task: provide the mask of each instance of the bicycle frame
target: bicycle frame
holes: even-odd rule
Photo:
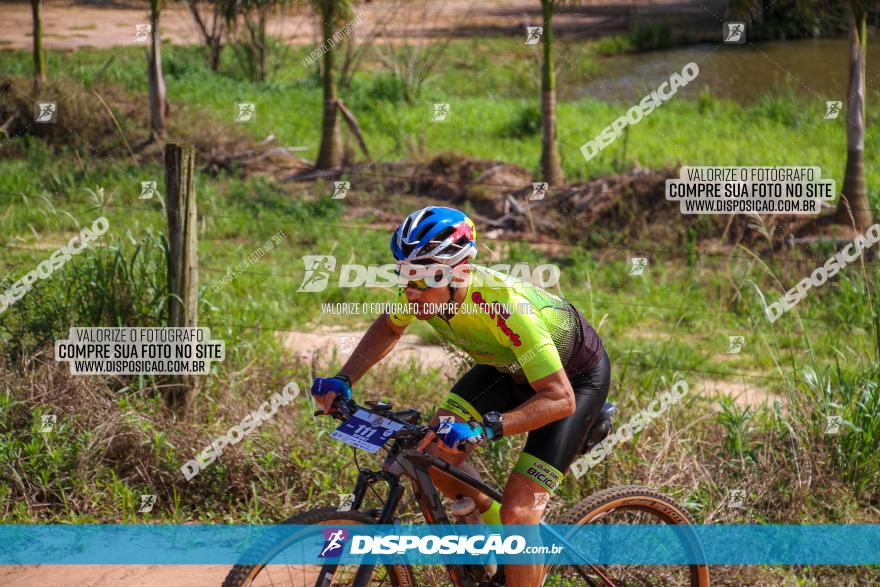
[[[405,490],[400,478],[405,475],[411,480],[414,492],[422,512],[429,524],[449,524],[450,520],[442,504],[441,497],[430,476],[429,469],[434,468],[447,474],[497,501],[501,500],[502,494],[498,490],[431,454],[414,449],[394,449],[390,451],[381,471],[360,471],[355,488],[352,509],[359,510],[368,486],[383,480],[389,484],[389,491],[377,524],[393,524],[395,512]],[[475,587],[479,584],[467,573],[465,564],[446,564],[447,569],[455,587]],[[576,556],[580,555],[578,549],[551,527],[542,521],[540,525],[543,531],[548,532],[571,553]],[[361,565],[355,577],[352,587],[366,587],[375,565]],[[591,565],[587,565],[612,584],[602,571]]]
[[[391,412],[391,404],[381,401],[368,401],[368,408],[357,405],[354,401],[337,399],[333,406],[338,409],[328,414],[339,420],[345,420],[361,410],[389,419],[401,425],[394,437],[394,443],[390,446],[381,470],[375,471],[360,469],[354,491],[353,510],[360,510],[368,487],[380,481],[386,481],[390,487],[377,523],[388,526],[395,522],[395,514],[404,492],[401,476],[409,477],[422,513],[429,524],[450,524],[449,519],[429,472],[431,468],[443,472],[469,487],[498,501],[502,499],[502,493],[478,479],[424,450],[424,437],[431,432],[429,427],[416,425],[421,413],[413,409]],[[477,587],[481,584],[470,573],[474,564],[445,564],[454,587]],[[616,587],[616,583],[610,579],[604,570],[591,563],[575,564],[568,563],[589,585],[596,587],[598,578],[610,587]],[[567,558],[575,561],[590,559],[560,533],[541,520],[538,525],[542,533],[549,536],[562,545]],[[353,587],[366,587],[376,564],[367,564],[359,566],[353,583]],[[327,587],[336,565],[323,566],[317,584]],[[544,564],[545,576],[555,562],[554,558]],[[589,568],[593,573],[587,574],[583,568]],[[317,410],[315,416],[327,413]],[[703,548],[697,543],[697,549]]]

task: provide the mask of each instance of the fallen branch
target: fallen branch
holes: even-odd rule
[[[496,164],[483,172],[476,178],[469,183],[474,184],[478,184],[482,182],[489,177],[495,174],[499,170],[505,166],[505,164]],[[509,187],[514,187],[513,185]]]
[[[494,220],[470,211],[469,216],[483,224],[493,227],[503,228],[508,220],[514,219],[517,216],[506,214]]]
[[[320,170],[316,169],[307,172],[295,174],[281,180],[284,182],[290,182],[305,181],[322,178],[339,178],[341,174],[341,169],[336,169]]]
[[[368,159],[370,159],[370,155],[363,137],[360,128],[351,112],[347,109],[341,100],[337,100],[336,103],[337,107],[342,114],[346,122],[358,141],[360,147]]]
[[[19,117],[19,113],[16,111],[12,113],[12,114],[0,128],[0,132],[4,134],[9,138],[10,136],[9,129],[14,120]]]
[[[524,207],[514,198],[509,194],[504,198],[511,208],[520,214],[524,214],[528,209],[528,203]]]

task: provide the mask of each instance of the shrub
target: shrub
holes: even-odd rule
[[[537,105],[529,104],[520,109],[502,131],[502,136],[518,139],[536,136],[541,132],[542,125],[541,112]]]
[[[620,35],[614,35],[601,38],[596,42],[595,49],[598,54],[605,56],[611,56],[632,51],[634,47],[632,36]]]
[[[847,30],[847,13],[846,2],[839,0],[730,0],[729,5],[732,17],[746,19],[749,23],[747,32],[749,40],[759,40],[834,36]]]
[[[648,51],[669,48],[672,44],[672,33],[670,28],[667,24],[639,23],[633,27],[630,37],[631,44],[639,51]]]
[[[86,249],[78,258],[73,258],[55,275],[46,280],[38,280],[32,289],[0,316],[0,338],[7,359],[14,364],[60,337],[66,337],[70,326],[144,326],[163,325],[168,297],[166,260],[168,249],[166,238],[149,235],[137,244]],[[4,292],[12,283],[7,279],[0,286]]]
[[[406,89],[403,82],[397,77],[393,75],[385,73],[375,77],[368,91],[369,96],[375,100],[381,100],[393,103],[400,103],[406,99]]]
[[[39,137],[55,147],[69,146],[84,150],[90,154],[101,156],[111,153],[124,152],[125,144],[107,110],[101,105],[93,94],[80,84],[65,78],[48,80],[41,90],[36,101],[55,102],[57,110],[57,124],[34,124],[34,103],[29,88],[31,83],[20,77],[1,77],[0,82],[0,120],[6,121],[15,116],[8,129],[9,136],[28,135]],[[143,118],[135,105],[119,99],[118,92],[109,87],[97,90],[108,104],[114,104],[115,108],[111,109],[116,120],[129,135],[132,130],[128,121]]]

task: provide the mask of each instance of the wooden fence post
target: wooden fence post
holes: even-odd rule
[[[168,282],[171,295],[169,302],[169,325],[176,327],[194,327],[198,325],[197,305],[198,275],[197,250],[197,215],[196,196],[193,188],[195,161],[195,148],[190,145],[167,144],[165,148],[165,173],[166,211],[170,253],[168,267]],[[178,375],[172,377],[165,396],[168,407],[181,416],[188,407],[197,378],[190,375]]]

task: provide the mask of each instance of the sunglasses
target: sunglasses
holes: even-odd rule
[[[406,282],[406,288],[421,291],[425,291],[433,286],[428,285],[425,279],[414,280]],[[413,265],[431,265],[436,263],[436,261],[429,259],[424,259],[416,261],[410,263]],[[400,267],[398,266],[395,273],[400,276]]]

